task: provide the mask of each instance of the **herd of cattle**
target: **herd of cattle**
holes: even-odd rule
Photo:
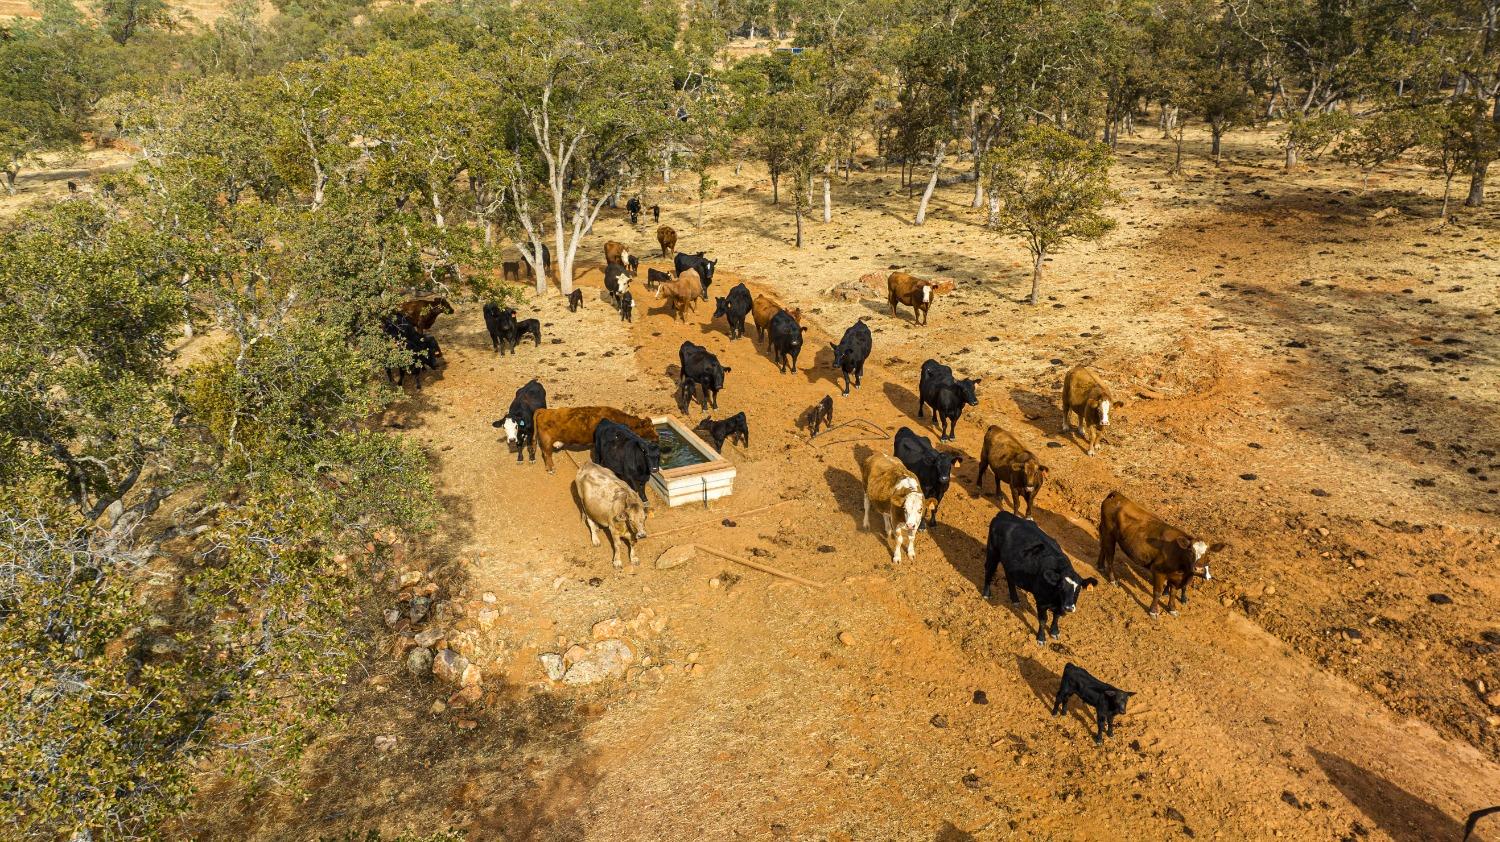
[[[534,378],[519,389],[504,417],[493,422],[515,449],[517,462],[540,453],[547,472],[554,472],[553,452],[566,446],[590,447],[590,460],[579,467],[572,486],[577,506],[595,547],[600,527],[610,536],[613,566],[623,567],[622,552],[635,565],[635,543],[646,537],[647,483],[662,462],[659,435],[651,420],[604,406],[548,407],[544,385]],[[1018,438],[996,424],[985,430],[975,481],[982,495],[985,473],[992,473],[1000,510],[990,523],[985,552],[983,598],[989,599],[997,572],[1003,576],[1011,604],[1019,603],[1018,588],[1032,594],[1037,620],[1036,643],[1059,639],[1059,617],[1076,609],[1081,592],[1099,583],[1078,573],[1056,541],[1031,519],[1035,498],[1050,471]],[[936,526],[939,506],[964,458],[903,426],[895,434],[890,455],[872,454],[862,462],[864,527],[869,529],[872,508],[880,517],[895,563],[914,558],[919,532]],[[1211,578],[1207,557],[1223,548],[1175,528],[1115,490],[1100,507],[1098,570],[1113,583],[1117,549],[1146,571],[1152,583],[1151,615],[1157,617],[1164,592],[1169,613],[1175,615],[1193,577]],[[796,371],[805,333],[801,313],[739,283],[716,301],[711,321],[724,317],[731,341],[745,336],[748,315],[781,372]],[[749,447],[749,424],[744,412],[715,421],[711,416],[730,369],[705,347],[686,340],[680,346],[677,403],[686,410],[696,400],[705,415],[698,427],[721,450],[727,441]],[[663,225],[656,232],[662,256],[674,255],[674,273],[648,268],[646,286],[678,321],[708,297],[717,261],[676,251],[677,232]],[[1069,370],[1060,390],[1064,434],[1076,431],[1092,456],[1116,402],[1102,379],[1082,365]],[[929,358],[919,373],[917,418],[930,408],[941,442],[952,441],[965,407],[977,406],[980,378],[957,378],[951,368]],[[410,351],[413,362],[395,381],[435,365],[442,352],[428,332],[438,314],[454,312],[445,298],[410,300],[384,321],[387,334]],[[1069,663],[1055,702],[1054,715],[1076,694],[1097,711],[1099,742],[1130,696]],[[631,319],[639,260],[620,242],[605,243],[605,288],[623,319]],[[832,346],[835,377],[842,377],[842,395],[859,386],[874,343],[869,328],[859,320]],[[924,324],[933,299],[953,286],[894,271],[885,278],[893,316],[898,305],[912,306],[916,323]],[[538,319],[517,319],[516,311],[489,302],[482,310],[494,350],[513,353],[523,336],[542,341]],[[832,395],[799,414],[795,424],[813,436],[833,425]],[[568,302],[572,311],[583,305],[580,290]],[[633,199],[632,222],[641,211]]]

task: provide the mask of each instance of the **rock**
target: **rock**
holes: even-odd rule
[[[565,666],[562,656],[555,653],[545,653],[537,657],[549,680],[554,681],[558,681],[562,679],[565,672]]]
[[[965,775],[962,780],[965,787],[972,790],[976,790],[980,788],[981,784],[981,780],[977,774],[970,773]]]
[[[849,631],[840,631],[837,636],[838,642],[847,647],[852,647],[855,642],[855,638]]]
[[[414,585],[420,582],[423,574],[419,571],[405,571],[400,576],[398,582],[398,587],[406,587]]]
[[[1324,527],[1318,527],[1316,531],[1320,537],[1327,537],[1329,534],[1329,530]]]
[[[942,729],[948,727],[948,722],[945,716],[939,713],[940,714],[934,714],[930,720],[930,723],[933,727]]]
[[[413,597],[408,608],[408,619],[413,623],[419,623],[425,620],[429,614],[432,601],[429,597],[423,596]]]
[[[457,727],[464,730],[471,730],[477,727],[478,721],[466,719],[457,721]]]
[[[488,629],[494,626],[498,619],[499,613],[496,609],[490,608],[484,608],[478,612],[475,619],[480,628],[484,629]]]
[[[1173,807],[1169,806],[1164,809],[1163,814],[1165,818],[1182,823],[1186,823],[1186,820],[1182,813]]]
[[[671,547],[661,553],[658,557],[655,564],[657,569],[669,569],[677,567],[690,561],[695,557],[696,549],[692,543]]]
[[[622,677],[631,663],[635,661],[635,653],[625,641],[617,639],[601,640],[591,646],[583,657],[573,661],[562,678],[565,684],[577,685],[594,683],[610,678]]]
[[[477,703],[483,698],[483,690],[478,684],[463,687],[457,692],[450,696],[447,703],[451,707],[456,709],[466,707]]]
[[[575,644],[567,649],[563,656],[564,664],[570,666],[576,662],[584,659],[588,654],[588,649],[581,645]]]
[[[401,619],[401,612],[397,609],[386,609],[383,613],[383,618],[386,625],[389,629],[394,629]]]
[[[1257,479],[1259,477],[1253,473],[1244,473],[1240,475],[1240,479],[1247,481],[1252,481]]]
[[[1328,492],[1320,488],[1312,488],[1309,493],[1313,496],[1319,497],[1321,498],[1330,496]]]
[[[720,587],[722,583],[719,578],[716,577],[709,580],[708,584],[711,589],[716,589]]]
[[[431,648],[444,637],[444,633],[442,629],[435,627],[430,627],[418,633],[414,636],[414,641],[419,647]]]
[[[1266,585],[1263,593],[1266,596],[1273,596],[1278,591],[1274,585]]]
[[[487,591],[482,594],[482,598],[483,602],[493,605],[497,602],[497,598],[495,594]]]
[[[432,673],[439,679],[449,683],[467,686],[465,678],[471,665],[467,658],[451,649],[441,649],[433,659]]]
[[[406,653],[406,668],[410,674],[420,677],[425,677],[432,674],[434,659],[433,653],[430,649],[423,647],[415,647]]]
[[[1443,593],[1433,593],[1428,596],[1428,600],[1432,603],[1438,605],[1445,605],[1453,603],[1451,597]]]
[[[592,628],[592,636],[595,641],[600,641],[612,638],[617,638],[624,634],[626,630],[624,621],[616,617],[596,622]]]
[[[1500,690],[1494,690],[1484,695],[1483,699],[1486,704],[1493,708],[1500,709]]]
[[[435,715],[439,715],[446,711],[447,705],[441,700],[435,700],[429,709],[429,713]]]
[[[979,705],[988,705],[987,693],[981,689],[974,691],[972,699],[973,703]]]

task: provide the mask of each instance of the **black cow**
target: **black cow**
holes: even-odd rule
[[[688,269],[694,269],[698,272],[702,286],[702,300],[708,300],[708,289],[712,281],[713,275],[717,260],[707,260],[703,251],[695,254],[686,254],[679,251],[674,258],[674,274],[679,276]]]
[[[930,406],[939,427],[941,441],[955,439],[956,422],[960,418],[964,405],[978,406],[976,387],[981,378],[956,380],[950,367],[929,359],[922,364],[919,385],[919,398],[917,417],[921,419],[924,406]]]
[[[637,224],[639,215],[642,209],[642,205],[638,197],[631,197],[626,204],[626,209],[629,215],[630,223],[633,225]]]
[[[624,265],[611,263],[606,266],[604,272],[604,286],[618,308],[622,294],[628,291],[631,276],[629,270]]]
[[[653,291],[662,283],[672,280],[672,274],[668,272],[648,267],[646,285],[647,289]]]
[[[746,415],[743,411],[717,422],[710,417],[703,418],[694,429],[705,432],[712,438],[715,450],[722,452],[723,445],[726,440],[735,441],[742,447],[748,447],[749,433]]]
[[[533,379],[518,389],[505,417],[492,422],[492,427],[501,428],[505,430],[508,443],[515,445],[518,464],[522,461],[523,451],[528,452],[530,461],[534,462],[536,458],[535,431],[533,421],[535,410],[547,407],[545,389],[538,380]]]
[[[696,387],[701,387],[700,405],[706,412],[710,407],[717,409],[717,395],[724,385],[724,375],[733,369],[721,365],[717,357],[702,346],[686,341],[678,348],[681,374],[678,402],[690,406]]]
[[[502,308],[491,302],[484,305],[483,314],[487,330],[492,342],[492,346],[503,355],[508,351],[513,354],[523,334],[532,336],[535,345],[539,347],[541,336],[541,324],[536,318],[516,321],[516,311],[511,308]]]
[[[869,329],[862,321],[858,321],[846,330],[840,342],[836,345],[830,344],[834,351],[833,367],[843,372],[843,385],[842,394],[848,397],[850,388],[850,374],[854,374],[854,384],[857,389],[861,385],[864,365],[872,350],[872,337]]]
[[[1072,663],[1067,663],[1064,668],[1052,712],[1053,717],[1064,713],[1071,696],[1077,695],[1083,703],[1095,709],[1097,729],[1094,739],[1095,744],[1101,744],[1105,733],[1113,737],[1113,721],[1116,716],[1126,713],[1127,701],[1135,693],[1121,690],[1094,677],[1084,669]]]
[[[534,340],[534,346],[539,347],[541,338],[541,323],[536,317],[515,322],[516,335],[511,342],[512,353],[521,336],[530,335]]]
[[[411,375],[415,382],[417,390],[421,389],[420,374],[425,369],[436,370],[441,351],[436,339],[419,331],[404,314],[395,313],[382,319],[382,329],[387,336],[409,354],[410,362],[403,366],[386,367],[387,379],[398,386],[404,385],[405,376]]]
[[[581,289],[574,289],[570,294],[568,298],[568,306],[570,312],[575,312],[583,305],[583,293]]]
[[[797,359],[803,344],[803,333],[806,329],[784,310],[780,310],[773,316],[769,325],[769,343],[781,373],[787,372],[787,360],[790,359],[791,372],[796,372]]]
[[[660,449],[658,443],[645,440],[628,427],[608,419],[601,419],[595,427],[591,455],[592,461],[611,470],[618,477],[638,493],[642,501],[647,503],[646,486],[652,472],[660,470]]]
[[[950,484],[953,469],[962,463],[962,457],[956,454],[942,452],[934,448],[925,436],[920,436],[904,425],[897,432],[894,439],[894,454],[918,479],[924,496],[933,502],[928,527],[936,525],[936,515],[938,507]]]
[[[752,299],[748,288],[743,284],[738,284],[730,290],[726,297],[716,298],[716,308],[712,318],[724,316],[728,324],[730,340],[742,337],[745,332],[745,319],[753,307]]]
[[[631,293],[627,291],[620,298],[619,310],[622,320],[629,322],[633,322],[634,299]]]
[[[660,209],[659,205],[652,205],[650,208],[653,218],[653,223],[659,223],[660,219]]]
[[[992,519],[987,540],[983,596],[988,600],[996,569],[1002,566],[1011,603],[1018,603],[1017,586],[1033,595],[1039,626],[1037,634],[1037,645],[1045,644],[1046,614],[1052,612],[1050,635],[1055,641],[1059,636],[1058,622],[1061,614],[1075,611],[1077,600],[1083,590],[1098,584],[1097,579],[1080,577],[1058,544],[1038,526],[1009,512],[1001,511]]]

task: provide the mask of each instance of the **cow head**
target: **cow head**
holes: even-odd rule
[[[1204,580],[1211,580],[1212,576],[1207,559],[1210,554],[1221,551],[1226,545],[1222,543],[1215,543],[1210,545],[1203,541],[1186,536],[1179,536],[1176,541],[1177,555],[1185,562],[1193,575],[1201,576]]]
[[[712,282],[713,277],[717,262],[717,259],[713,260],[704,260],[703,265],[703,283],[707,284]],[[702,257],[704,253],[700,252],[698,257]]]
[[[1058,589],[1061,608],[1066,614],[1076,611],[1078,597],[1084,589],[1098,585],[1098,580],[1093,577],[1079,579],[1075,572],[1054,567],[1044,572],[1043,577],[1044,582]]]
[[[937,458],[932,460],[940,488],[948,486],[951,482],[952,470],[962,464],[962,457],[956,454],[942,453]]]
[[[1105,713],[1112,716],[1125,714],[1129,697],[1136,694],[1132,691],[1124,691],[1112,687],[1104,691],[1105,707]]]
[[[1087,403],[1095,408],[1099,427],[1107,427],[1110,423],[1110,410],[1120,404],[1113,400],[1105,393],[1096,387],[1090,390],[1087,397]]]
[[[967,405],[976,407],[978,403],[976,386],[981,382],[981,378],[972,378],[974,379],[956,380],[955,384]]]
[[[1015,459],[1010,466],[1013,476],[1018,476],[1023,480],[1022,486],[1029,495],[1033,495],[1037,492],[1044,481],[1049,469],[1042,465],[1033,454],[1027,452]]]
[[[442,312],[448,314],[452,314],[455,312],[449,301],[444,297],[436,297],[429,302]]]
[[[916,535],[925,516],[928,512],[928,506],[918,484],[914,478],[907,478],[899,482],[896,489],[897,495],[904,491],[906,495],[901,500],[902,520],[896,527],[894,560],[899,560],[901,549],[904,544],[909,559],[914,559],[914,544]]]
[[[508,416],[500,422],[497,422],[505,431],[507,442],[510,444],[516,444],[518,439],[518,434],[522,426],[522,422],[518,419],[512,416]]]
[[[621,495],[621,502],[611,525],[612,531],[621,536],[639,540],[647,537],[646,525],[647,511],[644,503],[632,492]]]

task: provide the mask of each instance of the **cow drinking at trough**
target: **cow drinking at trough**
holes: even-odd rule
[[[591,446],[595,429],[600,421],[605,419],[621,423],[651,443],[658,441],[659,435],[649,418],[636,417],[610,407],[589,406],[585,407],[551,408],[539,409],[534,412],[535,434],[547,473],[554,473],[553,455],[555,450],[565,446]]]
[[[680,380],[678,402],[690,407],[695,391],[701,387],[700,405],[705,412],[710,408],[717,409],[717,396],[724,384],[724,375],[733,369],[721,365],[717,357],[705,347],[685,340],[679,348]]]
[[[962,456],[937,450],[925,436],[920,436],[904,425],[897,432],[894,439],[894,454],[919,480],[923,493],[931,503],[928,527],[936,525],[937,510],[950,485],[953,469],[962,464]]]
[[[546,394],[543,386],[537,379],[533,379],[518,389],[505,417],[493,422],[491,426],[504,429],[508,443],[516,446],[517,462],[522,462],[523,453],[527,453],[530,461],[534,462],[536,457],[534,417],[535,412],[546,407]]]
[[[694,254],[677,253],[674,259],[674,271],[676,275],[680,276],[687,270],[691,269],[697,271],[702,287],[702,300],[708,301],[708,289],[712,282],[717,260],[707,260],[705,251]]]
[[[743,284],[738,284],[730,290],[726,297],[716,298],[716,308],[712,318],[724,317],[728,325],[730,340],[742,337],[745,332],[745,320],[754,305],[748,288]]]
[[[675,230],[668,226],[663,225],[658,228],[657,233],[657,239],[660,246],[660,253],[662,257],[666,257],[676,252],[677,234]]]
[[[929,359],[921,365],[917,417],[921,419],[924,406],[930,406],[934,417],[938,422],[941,441],[955,439],[955,427],[965,405],[974,406],[978,404],[976,388],[980,378],[956,380],[950,367]]]
[[[600,420],[594,429],[591,456],[593,462],[609,469],[635,491],[643,502],[647,502],[646,487],[652,473],[660,469],[660,449],[657,440],[647,441],[626,426],[606,418]]]
[[[597,528],[603,528],[609,534],[612,552],[612,564],[617,569],[623,568],[618,547],[624,543],[631,565],[637,564],[634,549],[635,542],[647,537],[645,507],[629,486],[606,468],[591,462],[585,462],[579,468],[573,483],[573,487],[583,521],[588,528],[593,545],[598,547]]]
[[[752,303],[752,316],[758,332],[757,339],[764,339],[771,321],[778,312],[785,310],[780,303],[766,295],[756,295]],[[796,321],[800,323],[801,315],[800,309],[794,308],[786,311]]]
[[[1002,481],[1009,488],[1011,510],[1020,515],[1019,504],[1023,499],[1027,506],[1025,517],[1031,520],[1035,497],[1049,470],[1014,436],[997,425],[992,425],[985,431],[976,484],[983,493],[983,479],[987,469],[994,472],[995,494],[1004,500],[1001,490]]]
[[[914,560],[914,542],[927,506],[918,479],[896,457],[873,453],[862,464],[864,491],[864,506],[863,527],[869,529],[869,515],[872,503],[883,520],[885,536],[892,544],[892,563],[900,563],[903,547],[908,560]]]
[[[1076,694],[1085,705],[1095,708],[1097,731],[1093,739],[1096,744],[1101,744],[1106,733],[1112,737],[1114,717],[1125,714],[1128,700],[1135,693],[1120,690],[1096,678],[1082,668],[1068,662],[1064,668],[1052,711],[1054,717],[1065,713],[1070,697]]]
[[[701,291],[701,286],[696,271],[690,269],[682,275],[668,282],[660,284],[655,291],[658,300],[665,299],[671,311],[679,321],[685,321],[685,314],[690,309],[695,310]]]
[[[1221,551],[1225,545],[1220,543],[1209,544],[1167,524],[1119,492],[1110,492],[1101,505],[1099,532],[1100,553],[1097,566],[1109,581],[1115,583],[1114,557],[1117,547],[1151,575],[1153,597],[1149,610],[1150,616],[1158,616],[1160,598],[1165,588],[1169,615],[1178,614],[1173,600],[1174,592],[1180,602],[1187,604],[1186,587],[1195,575],[1209,581],[1212,577],[1207,559],[1209,554]]]
[[[747,419],[744,412],[740,412],[717,422],[710,417],[704,417],[694,429],[706,433],[713,442],[715,450],[721,452],[725,441],[735,441],[742,447],[748,448],[749,433]]]
[[[830,344],[834,352],[832,366],[843,374],[842,394],[847,397],[850,392],[850,374],[854,375],[854,385],[857,389],[861,385],[864,365],[872,350],[872,337],[869,329],[861,320],[846,330],[838,345]]]
[[[896,271],[888,275],[888,300],[893,318],[897,313],[897,305],[902,304],[913,307],[915,323],[926,324],[928,314],[932,301],[937,295],[951,291],[955,287],[951,281],[937,282],[916,277],[904,272]]]
[[[1018,603],[1017,587],[1032,593],[1038,620],[1037,645],[1045,645],[1048,611],[1052,614],[1050,633],[1053,640],[1060,638],[1058,625],[1061,614],[1074,612],[1081,591],[1098,584],[1096,578],[1081,578],[1056,542],[1032,521],[1025,520],[1009,512],[999,511],[991,521],[986,548],[985,575],[982,596],[988,600],[997,568],[1002,568],[1012,605]]]
[[[786,373],[789,360],[791,372],[797,372],[797,361],[803,342],[803,334],[806,328],[799,325],[797,320],[786,311],[782,310],[772,317],[769,330],[770,342],[772,353],[781,373]]]
[[[1110,412],[1114,402],[1107,387],[1090,369],[1080,365],[1073,368],[1065,376],[1062,399],[1063,419],[1063,433],[1067,434],[1075,429],[1083,435],[1088,444],[1087,455],[1094,455],[1102,429],[1110,425]],[[1072,422],[1073,416],[1077,416],[1078,422],[1075,428]]]

